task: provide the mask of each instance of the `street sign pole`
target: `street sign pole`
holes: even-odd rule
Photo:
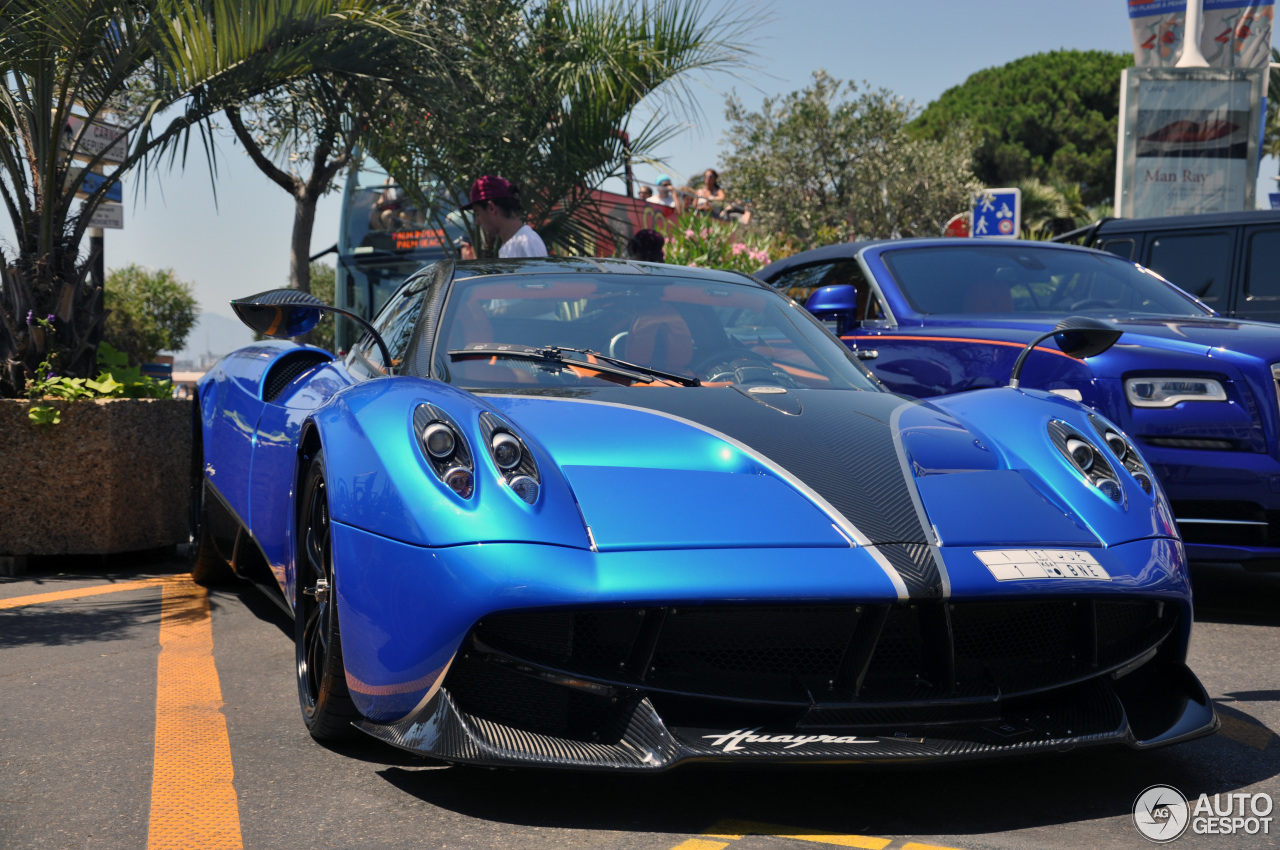
[[[91,227],[89,235],[90,249],[92,260],[91,274],[94,287],[103,288],[105,280],[104,247],[104,229],[99,227]]]

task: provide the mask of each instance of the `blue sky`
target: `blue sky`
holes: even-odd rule
[[[823,67],[834,76],[888,88],[922,106],[975,72],[1030,54],[1062,48],[1131,51],[1126,0],[917,0],[893,3],[868,0],[791,0],[772,4],[712,1],[712,13],[741,15],[752,23],[757,65],[736,79],[725,76],[695,81],[702,119],[665,146],[670,173],[682,179],[718,162],[724,130],[724,93],[733,88],[751,109],[765,97],[804,87],[813,71]],[[106,262],[109,269],[132,262],[175,269],[180,278],[193,282],[205,310],[230,317],[230,298],[287,285],[289,240],[293,213],[292,200],[252,166],[227,133],[221,151],[215,204],[210,178],[202,160],[193,160],[186,171],[152,175],[145,195],[134,196],[135,176],[127,185],[125,230],[106,232]],[[335,192],[321,201],[311,251],[317,252],[333,244],[337,236],[338,196]],[[641,166],[636,176],[651,180],[658,171]],[[1275,174],[1275,162],[1264,162],[1263,174]]]

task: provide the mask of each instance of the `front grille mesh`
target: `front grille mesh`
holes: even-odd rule
[[[477,647],[571,675],[651,692],[799,705],[848,702],[884,702],[1011,695],[1054,687],[1124,663],[1161,642],[1176,625],[1176,608],[1154,600],[1052,600],[1031,602],[931,603],[889,606],[717,606],[642,610],[601,610],[495,614],[485,618],[475,629]],[[858,629],[859,620],[884,615],[882,629]]]

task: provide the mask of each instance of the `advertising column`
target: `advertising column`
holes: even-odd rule
[[[1145,217],[1254,209],[1259,158],[1258,152],[1265,70],[1259,69],[1195,69],[1127,68],[1122,77],[1120,137],[1116,195],[1119,216]]]

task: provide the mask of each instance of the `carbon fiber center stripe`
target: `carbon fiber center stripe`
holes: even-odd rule
[[[889,422],[895,409],[912,403],[892,395],[833,390],[800,391],[802,414],[789,416],[736,392],[711,388],[648,389],[602,388],[585,396],[580,388],[571,399],[555,391],[500,394],[521,397],[532,395],[566,401],[642,409],[697,427],[741,447],[784,476],[828,512],[857,543],[867,547],[897,586],[901,597],[939,597],[943,591],[943,580],[928,544],[932,542],[902,468]]]
[[[928,530],[930,542],[929,547],[929,555],[939,576],[940,592],[944,598],[949,598],[951,594],[950,582],[940,550],[936,531],[929,519],[918,491],[914,484],[914,479],[906,451],[901,438],[900,420],[904,411],[910,409],[910,405],[904,404],[895,408],[890,418],[890,430],[904,481],[908,483],[909,493],[921,526]]]

